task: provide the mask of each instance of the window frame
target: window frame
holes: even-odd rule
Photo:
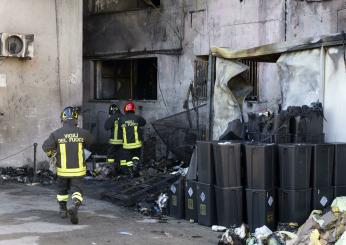
[[[94,60],[92,66],[93,72],[92,87],[92,91],[90,95],[90,101],[101,102],[120,101],[131,100],[142,102],[157,102],[159,98],[158,99],[159,93],[158,91],[159,83],[158,57],[140,57],[142,58],[115,59]],[[130,98],[116,99],[115,98],[111,99],[100,98],[98,93],[102,92],[102,78],[103,80],[102,71],[102,66],[103,62],[122,61],[130,61],[131,70],[130,75],[131,76],[130,81]],[[155,65],[156,69],[156,86],[155,95],[156,99],[140,99],[134,98],[135,93],[134,89],[134,85],[135,81],[133,80],[134,76],[134,62],[138,62],[140,60],[152,60]]]

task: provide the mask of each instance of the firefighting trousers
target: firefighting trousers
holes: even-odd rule
[[[60,177],[58,175],[57,179],[56,184],[57,182],[58,191],[57,198],[58,202],[67,202],[69,198],[69,193],[73,194],[72,195],[71,198],[74,202],[78,202],[82,203],[83,201],[83,189],[82,178],[80,177],[70,177],[72,178]]]
[[[138,168],[141,162],[141,158],[142,148],[138,148],[134,149],[122,149],[122,151],[120,163],[121,170],[123,173],[127,173],[129,169],[133,169],[134,167]],[[138,166],[133,166],[136,165]]]
[[[111,164],[115,164],[119,163],[120,159],[120,150],[122,149],[122,145],[118,145],[110,144],[109,145],[107,152],[107,162]]]

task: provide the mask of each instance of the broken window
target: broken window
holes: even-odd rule
[[[95,84],[95,99],[102,100],[126,100],[130,99],[137,100],[157,100],[157,58],[146,58],[144,59],[133,59],[117,60],[97,61],[95,67],[96,71]]]
[[[243,74],[243,77],[250,83],[253,88],[252,92],[248,95],[246,99],[248,100],[252,100],[253,101],[258,99],[258,64],[256,61],[246,60],[240,60],[240,62],[248,66],[249,67],[248,71]]]
[[[194,70],[193,93],[193,99],[198,102],[196,103],[198,104],[205,103],[205,102],[207,98],[207,90],[208,70],[208,62],[207,58],[203,60],[203,57],[199,57],[201,58],[196,59],[194,63]]]

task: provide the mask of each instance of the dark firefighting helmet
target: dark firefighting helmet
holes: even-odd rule
[[[131,112],[135,112],[135,108],[136,110],[135,105],[133,102],[129,102],[125,104],[124,108],[124,112],[126,113]]]
[[[70,106],[68,107],[67,107],[62,111],[61,116],[61,121],[72,120],[77,120],[78,118],[78,113],[76,109],[76,108]]]
[[[119,108],[116,104],[113,104],[109,106],[109,115],[114,115],[121,110]]]

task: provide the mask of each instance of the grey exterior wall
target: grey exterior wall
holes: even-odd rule
[[[158,88],[158,100],[149,102],[139,101],[138,103],[143,109],[139,112],[150,121],[184,110],[182,106],[188,87],[194,76],[194,61],[197,56],[208,55],[211,46],[226,47],[234,49],[244,49],[266,44],[310,36],[326,35],[340,31],[344,29],[346,1],[342,0],[322,1],[318,2],[287,0],[182,0],[178,1],[170,0],[161,0],[161,9],[153,9],[85,16],[84,81],[84,105],[88,112],[88,117],[85,121],[88,128],[92,127],[99,140],[105,142],[107,134],[103,130],[103,122],[107,116],[107,108],[111,102],[107,101],[101,102],[92,101],[93,96],[92,91],[93,78],[91,60],[121,56],[126,51],[133,55],[148,56],[154,56],[158,58],[158,80],[160,91]],[[259,65],[259,91],[261,108],[274,107],[281,100],[281,92],[275,64],[263,64]],[[162,53],[170,50],[180,50],[181,54],[166,55]]]
[[[48,137],[50,132],[60,126],[60,110],[67,105],[82,105],[82,0],[37,0],[33,1],[13,0],[1,0],[0,5],[0,14],[2,18],[0,25],[0,32],[19,33],[29,33],[35,35],[34,48],[34,58],[30,60],[22,60],[11,58],[4,58],[0,60],[0,74],[6,75],[6,86],[0,88],[0,112],[4,112],[4,116],[0,116],[0,159],[5,158],[22,150],[36,142],[38,143],[38,161],[43,161],[47,159],[41,149],[42,141]],[[33,147],[19,154],[0,162],[0,166],[19,166],[33,162]]]

